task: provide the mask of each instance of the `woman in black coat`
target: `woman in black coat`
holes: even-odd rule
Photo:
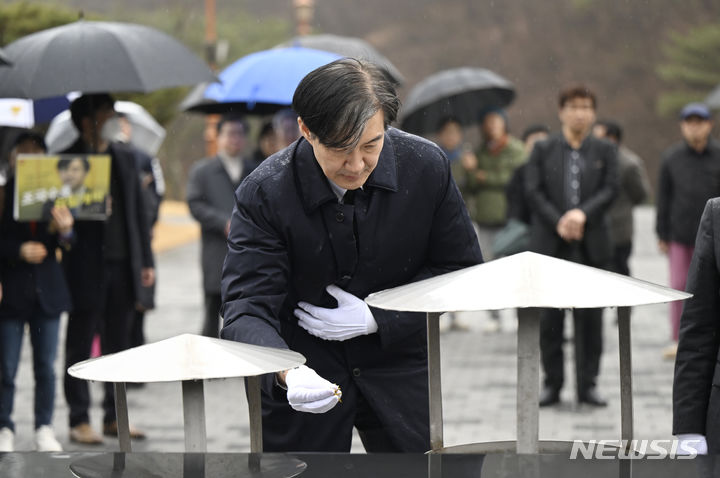
[[[61,451],[61,447],[55,438],[51,427],[55,394],[55,382],[54,363],[56,355],[60,314],[70,308],[70,296],[56,253],[58,247],[69,247],[72,237],[73,218],[68,208],[54,208],[51,222],[18,222],[13,219],[14,183],[12,159],[18,153],[44,153],[44,144],[42,138],[31,133],[22,133],[16,141],[16,146],[11,155],[11,171],[9,180],[5,188],[6,198],[0,221],[0,267],[3,295],[0,304],[0,451],[12,451],[15,427],[11,418],[15,388],[15,378],[19,362],[25,324],[28,323],[33,350],[33,364],[35,380],[35,444],[38,451]]]

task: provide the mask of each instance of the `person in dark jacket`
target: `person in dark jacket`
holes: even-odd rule
[[[649,195],[650,187],[644,163],[638,155],[623,145],[623,129],[617,122],[607,120],[597,121],[593,128],[593,136],[610,141],[618,147],[618,168],[619,188],[618,193],[608,213],[613,249],[612,268],[613,272],[630,276],[629,260],[632,250],[632,242],[634,229],[633,208],[646,200]]]
[[[616,147],[609,142],[595,138],[590,133],[595,120],[596,95],[584,86],[574,86],[561,91],[559,100],[561,132],[535,144],[525,170],[526,193],[532,211],[531,234],[531,251],[599,268],[608,268],[612,251],[607,214],[618,188]],[[576,385],[578,402],[594,406],[604,406],[608,403],[597,393],[596,384],[602,350],[602,309],[574,309],[574,321]],[[545,377],[540,399],[541,407],[559,403],[564,378],[563,332],[565,311],[557,309],[542,309],[540,338],[541,356]]]
[[[55,437],[52,428],[55,394],[55,376],[54,365],[57,349],[60,314],[71,307],[70,297],[62,270],[55,253],[58,247],[69,248],[72,242],[74,218],[67,207],[54,207],[51,211],[52,219],[48,222],[18,222],[13,219],[13,211],[15,183],[13,176],[14,155],[21,153],[44,154],[45,149],[42,137],[34,133],[26,132],[19,135],[10,157],[10,177],[5,189],[7,193],[7,202],[0,215],[0,267],[5,288],[5,297],[0,303],[0,452],[12,452],[15,425],[11,418],[15,391],[15,379],[20,359],[24,332],[27,322],[33,349],[35,433],[35,448],[40,451],[62,451],[62,447]]]
[[[102,130],[105,122],[114,115],[114,99],[108,94],[83,95],[71,104],[71,117],[81,136],[64,154],[109,154],[111,158],[110,186],[111,212],[105,221],[76,221],[75,226],[75,243],[65,256],[63,263],[73,302],[73,309],[69,316],[66,338],[66,370],[73,364],[90,358],[92,340],[97,330],[101,330],[101,344],[103,355],[128,349],[134,308],[142,286],[151,286],[155,281],[148,226],[134,154],[126,145],[109,141],[108,134]],[[71,377],[66,371],[64,383],[65,395],[69,407],[70,441],[86,444],[99,444],[103,439],[90,427],[88,410],[90,403],[89,389],[86,381]],[[117,431],[113,388],[111,383],[107,383],[105,388],[103,433],[109,436],[116,435]],[[145,434],[133,428],[130,435],[141,439]]]
[[[708,200],[702,214],[687,280],[687,292],[694,295],[685,301],[680,323],[678,345],[673,386],[673,434],[679,437],[681,443],[701,454],[708,453],[714,455],[720,454],[720,387],[720,301],[717,294],[720,289],[720,197]]]
[[[688,270],[693,251],[695,238],[703,208],[707,200],[720,195],[720,144],[710,137],[713,125],[712,117],[707,106],[697,103],[692,103],[685,106],[680,113],[680,125],[683,141],[671,147],[663,153],[657,192],[656,229],[660,251],[668,255],[670,270],[670,287],[680,290],[685,289]],[[677,345],[679,325],[682,308],[682,302],[671,302],[670,307],[671,337],[673,343],[663,351],[664,358],[674,359]]]
[[[201,225],[201,260],[205,310],[202,331],[202,335],[215,338],[219,337],[221,300],[220,289],[221,272],[227,249],[227,238],[234,201],[234,193],[240,183],[258,166],[254,159],[243,157],[248,129],[247,123],[241,115],[225,115],[217,124],[217,155],[200,161],[191,169],[186,192],[186,197],[191,214]]]
[[[353,427],[357,428],[367,452],[421,452],[430,449],[425,314],[385,311],[367,306],[362,298],[370,293],[480,263],[482,258],[474,230],[450,171],[449,161],[434,143],[389,127],[400,105],[394,89],[375,65],[352,59],[342,59],[316,69],[303,79],[294,94],[293,109],[297,112],[302,137],[261,164],[237,189],[222,280],[224,326],[221,334],[224,339],[298,351],[307,358],[307,365],[263,378],[263,439],[265,451],[350,451]]]

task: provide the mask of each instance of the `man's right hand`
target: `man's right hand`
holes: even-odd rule
[[[669,250],[669,243],[665,241],[661,240],[659,240],[658,243],[658,247],[661,253],[666,254],[668,254]]]
[[[294,410],[311,413],[325,413],[334,407],[340,400],[342,394],[338,386],[321,377],[312,369],[304,365],[298,367],[290,370],[285,374],[285,383],[287,387],[287,398],[289,403]]]
[[[21,244],[20,251],[20,258],[25,261],[31,264],[41,264],[47,255],[47,251],[45,247],[42,243],[35,241],[28,241]]]

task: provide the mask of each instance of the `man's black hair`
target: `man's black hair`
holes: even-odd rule
[[[381,109],[384,114],[384,127],[387,128],[396,118],[400,103],[395,88],[379,68],[371,63],[361,60],[347,58],[334,61],[315,70],[304,77],[295,91],[292,104],[293,108],[310,131],[324,146],[335,149],[350,149],[356,146],[369,120]]]
[[[452,115],[448,115],[441,118],[438,122],[435,131],[439,133],[441,131],[449,124],[453,123],[458,125],[462,128],[462,125],[458,117]]]
[[[544,133],[549,134],[551,129],[545,125],[541,124],[533,124],[525,128],[522,134],[521,138],[524,143],[530,135],[538,133]]]
[[[56,167],[58,171],[66,170],[74,160],[80,160],[86,173],[90,168],[90,164],[87,158],[83,156],[76,156],[74,157],[66,158],[62,158],[58,160]]]
[[[270,135],[274,134],[274,129],[272,121],[271,120],[263,123],[258,134],[258,140],[260,140]]]
[[[23,143],[28,141],[32,142],[42,149],[43,151],[47,151],[46,144],[42,135],[34,131],[26,130],[28,131],[23,131],[18,134],[13,142],[13,148]]]
[[[229,113],[222,116],[219,120],[216,126],[216,131],[219,135],[223,126],[227,123],[240,123],[243,128],[243,133],[246,135],[249,129],[247,121],[243,115],[236,113]]]
[[[82,119],[87,117],[94,118],[95,113],[100,110],[107,107],[113,108],[115,101],[111,95],[106,93],[99,93],[95,94],[88,94],[80,96],[72,102],[70,109],[72,121],[78,131],[82,133]]]
[[[602,120],[595,123],[604,127],[606,132],[606,136],[614,138],[619,145],[622,142],[623,130],[621,126],[616,122],[609,120]]]

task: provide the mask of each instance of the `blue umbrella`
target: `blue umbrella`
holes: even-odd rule
[[[50,122],[55,116],[69,107],[70,101],[66,95],[56,97],[46,98],[39,100],[32,100],[17,98],[0,98],[0,126],[11,126],[25,128],[31,128],[37,125],[46,124]]]
[[[315,69],[342,57],[334,53],[299,47],[288,47],[261,51],[245,56],[227,67],[219,75],[220,82],[196,87],[181,104],[181,110],[208,113],[240,112],[254,114],[270,114],[291,105],[294,92],[303,77]]]

